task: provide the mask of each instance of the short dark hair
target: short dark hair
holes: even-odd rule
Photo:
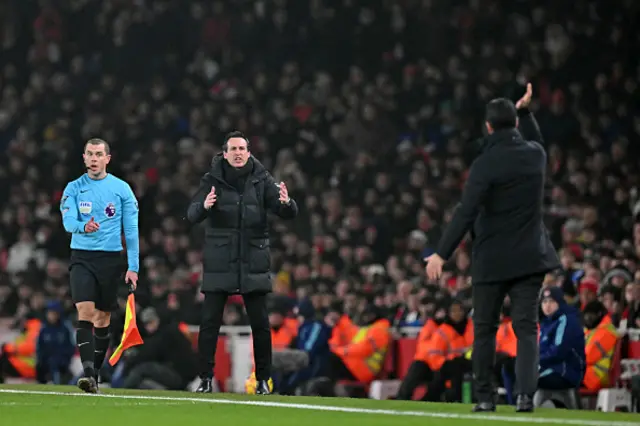
[[[222,147],[223,151],[226,152],[228,148],[228,141],[232,138],[241,138],[245,140],[247,144],[247,149],[248,151],[250,147],[250,143],[248,139],[242,132],[236,130],[230,132],[225,135],[224,140]]]
[[[494,130],[515,128],[517,124],[517,111],[515,106],[511,100],[504,98],[497,98],[492,100],[486,105],[485,114],[485,121],[489,123]]]
[[[110,145],[104,140],[100,138],[92,138],[87,141],[85,145],[84,149],[86,152],[87,145],[104,145],[106,154],[110,156]]]

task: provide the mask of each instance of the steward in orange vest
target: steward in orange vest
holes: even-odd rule
[[[36,346],[41,326],[41,321],[35,318],[31,318],[26,320],[23,331],[14,342],[3,345],[0,351],[0,383],[3,383],[5,377],[18,377],[32,379],[36,378]]]
[[[465,354],[472,345],[474,337],[473,323],[465,311],[463,304],[457,300],[450,305],[448,316],[443,325],[435,332],[431,342],[431,349],[427,360],[427,364],[435,374],[433,379],[429,384],[424,399],[428,401],[440,401],[445,390],[447,381],[451,381],[451,388],[454,393],[453,401],[462,402],[462,383],[464,374],[472,370],[471,361],[465,357]]]
[[[465,354],[472,344],[473,340],[473,324],[466,314],[463,305],[457,301],[453,301],[448,307],[448,312],[445,320],[433,333],[431,339],[420,342],[413,362],[401,385],[397,399],[410,400],[416,388],[422,384],[431,382],[426,397],[430,400],[436,400],[441,398],[447,380],[461,381],[463,374],[471,369],[471,362],[465,358]],[[432,328],[428,321],[421,332],[427,333],[426,327]],[[445,307],[441,304],[436,311],[436,315]],[[436,325],[437,321],[433,320]]]
[[[298,325],[297,320],[293,319],[285,318],[284,312],[273,308],[269,314],[269,321],[271,330],[272,350],[275,351],[279,351],[294,347],[298,329]]]
[[[329,341],[329,345],[331,349],[338,348],[348,345],[352,341],[353,337],[357,334],[359,327],[354,324],[351,320],[348,315],[342,314],[339,318],[332,330],[331,337]]]
[[[354,334],[352,328],[346,325],[348,333],[352,334],[351,340],[347,344],[339,346],[335,345],[331,346],[332,355],[329,364],[329,378],[334,382],[342,379],[353,380],[366,384],[374,380],[382,370],[388,347],[391,340],[390,323],[387,319],[384,319],[378,309],[370,305],[363,314],[360,322],[363,326]]]
[[[583,381],[583,385],[587,390],[596,391],[609,386],[609,371],[612,365],[615,347],[618,339],[617,331],[611,320],[604,305],[598,301],[588,302],[584,309],[583,316],[585,328],[585,348],[587,369]]]

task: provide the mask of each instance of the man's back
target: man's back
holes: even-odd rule
[[[490,184],[472,229],[473,241],[473,280],[479,282],[505,280],[535,273],[545,272],[557,266],[557,255],[549,240],[543,221],[543,196],[546,166],[546,155],[542,146],[538,142],[525,141],[517,130],[503,130],[488,136],[484,151],[473,166],[486,175]]]
[[[542,205],[547,161],[542,136],[532,114],[524,109],[517,111],[521,118],[518,127],[506,127],[490,133],[483,141],[481,153],[472,164],[460,203],[438,246],[437,253],[443,259],[448,259],[468,230],[472,237],[472,279],[474,283],[505,281],[546,272],[559,267],[559,260],[543,223]]]

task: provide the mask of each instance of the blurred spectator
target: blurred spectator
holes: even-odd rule
[[[583,382],[583,386],[588,390],[595,391],[600,389],[609,385],[609,373],[618,337],[617,331],[613,325],[605,307],[600,301],[594,301],[587,304],[583,310],[583,322],[587,330],[586,335],[586,370]]]
[[[197,377],[197,358],[189,340],[175,323],[162,324],[156,310],[150,307],[143,310],[139,318],[145,330],[144,345],[130,349],[125,354],[125,371],[123,387],[133,389],[154,389],[185,390],[188,384]]]
[[[585,337],[577,310],[567,305],[562,290],[558,288],[544,289],[541,297],[541,301],[544,317],[541,322],[540,337],[540,356],[539,360],[540,374],[538,385],[540,389],[551,390],[575,389],[579,387],[582,382],[586,367],[585,358]]]
[[[625,309],[621,318],[625,319],[628,328],[640,328],[640,278],[639,280],[640,270],[636,274],[636,280],[632,283],[627,284],[625,288]]]
[[[112,172],[130,183],[140,203],[141,263],[138,303],[156,308],[159,317],[195,324],[199,323],[202,231],[188,228],[182,219],[186,205],[227,131],[238,129],[250,138],[254,155],[289,185],[292,197],[300,201],[301,212],[295,223],[272,222],[274,290],[290,299],[311,299],[317,309],[332,307],[330,319],[344,312],[357,322],[366,305],[374,303],[394,325],[424,323],[433,318],[435,306],[455,298],[469,305],[472,284],[467,280],[469,244],[464,241],[441,282],[427,282],[422,259],[430,254],[450,218],[475,151],[470,139],[482,125],[482,107],[494,96],[519,97],[527,80],[537,88],[533,108],[549,146],[545,220],[554,243],[561,252],[563,270],[549,275],[547,284],[560,284],[567,298],[578,297],[580,309],[603,295],[599,288],[609,284],[620,289],[619,310],[630,328],[638,324],[638,267],[640,247],[640,122],[634,112],[638,105],[638,46],[635,2],[624,1],[614,7],[585,0],[539,4],[474,0],[382,2],[325,1],[295,2],[171,0],[147,2],[33,2],[11,0],[0,2],[0,180],[0,317],[9,317],[19,332],[28,316],[43,317],[45,300],[59,299],[68,313],[73,308],[68,293],[68,241],[56,212],[65,183],[83,173],[80,153],[87,138],[100,136],[112,143]],[[225,324],[248,324],[242,305],[230,299],[224,317]],[[354,337],[345,317],[338,317],[344,340]]]
[[[54,384],[63,384],[68,383],[71,378],[70,368],[72,356],[74,355],[76,349],[75,344],[75,332],[68,321],[64,317],[64,312],[62,304],[56,301],[52,301],[47,304],[46,309],[46,315],[39,333],[36,348],[36,377],[39,382],[44,384],[51,380]]]
[[[36,379],[36,347],[41,325],[41,321],[36,318],[30,318],[25,321],[22,331],[18,337],[12,342],[4,344],[0,349],[0,383],[4,383],[5,378],[10,377],[28,379]]]

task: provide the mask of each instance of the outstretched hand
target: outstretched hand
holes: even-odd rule
[[[209,210],[215,203],[217,199],[217,197],[215,191],[215,186],[212,186],[210,193],[206,197],[204,202],[204,206],[205,210]]]
[[[289,195],[288,194],[288,190],[284,182],[280,182],[279,187],[279,199],[281,203],[285,204],[289,203],[290,199]]]
[[[532,85],[531,83],[527,83],[526,93],[517,101],[516,105],[516,109],[520,109],[527,108],[531,102],[532,98]]]
[[[434,281],[440,278],[442,274],[443,267],[445,262],[438,254],[434,254],[424,259],[427,263],[426,268],[426,273],[429,280]]]

